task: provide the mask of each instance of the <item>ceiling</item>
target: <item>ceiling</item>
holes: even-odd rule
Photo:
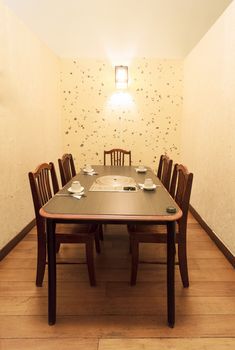
[[[13,10],[38,36],[44,42],[59,56],[73,58],[77,57],[94,58],[110,58],[114,60],[126,60],[135,57],[172,58],[182,58],[186,56],[233,0],[19,0],[4,0],[5,4]]]

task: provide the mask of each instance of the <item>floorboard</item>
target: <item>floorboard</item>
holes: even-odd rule
[[[166,350],[181,349],[226,350],[235,349],[235,271],[194,218],[190,214],[188,225],[188,258],[190,278],[190,288],[182,288],[178,267],[176,267],[176,324],[174,329],[168,329],[166,322],[166,265],[140,264],[136,287],[129,286],[130,270],[130,255],[128,251],[128,238],[126,226],[104,225],[104,241],[101,245],[102,253],[95,256],[97,287],[91,288],[88,282],[87,268],[85,264],[84,245],[62,245],[57,260],[79,263],[71,265],[58,265],[57,303],[58,319],[55,326],[47,326],[47,272],[42,288],[35,287],[36,243],[36,232],[35,227],[0,264],[0,349],[13,350],[29,349],[44,350],[70,349],[103,350],[153,350],[157,349]],[[140,251],[142,261],[152,261],[159,260],[164,262],[166,258],[166,246],[143,244]]]

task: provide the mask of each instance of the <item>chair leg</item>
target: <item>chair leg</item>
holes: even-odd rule
[[[132,236],[131,241],[131,245],[132,245],[131,249],[132,253],[132,259],[131,276],[131,284],[132,286],[136,284],[137,276],[138,267],[139,255],[139,243],[135,236]]]
[[[132,249],[133,239],[131,234],[129,234],[129,254],[132,254]]]
[[[37,263],[36,282],[36,286],[38,287],[42,287],[45,272],[46,262],[46,239],[45,237],[42,239],[38,239],[37,259]]]
[[[95,244],[96,252],[99,254],[101,252],[100,243],[100,236],[99,227],[98,230],[95,231],[94,236],[95,240]]]
[[[186,246],[186,242],[179,242],[178,245],[178,253],[179,267],[182,281],[184,288],[190,287],[189,286],[189,278],[188,274],[187,257]]]
[[[135,231],[136,225],[132,224],[128,224],[127,227],[127,228],[129,235],[129,252],[131,255],[132,251],[132,237],[131,230],[132,232]]]
[[[94,263],[93,245],[94,237],[92,234],[90,234],[86,243],[86,256],[88,271],[90,283],[91,286],[95,286],[96,284],[95,274]]]
[[[99,239],[103,241],[104,240],[103,233],[103,225],[101,224],[98,225],[99,233]]]

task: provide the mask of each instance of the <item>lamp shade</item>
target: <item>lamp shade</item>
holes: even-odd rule
[[[128,66],[115,66],[115,79],[116,87],[122,89],[127,88],[128,86]]]

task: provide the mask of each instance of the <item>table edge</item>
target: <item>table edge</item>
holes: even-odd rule
[[[59,214],[61,213],[53,214],[49,213],[45,211],[43,207],[42,207],[39,212],[41,216],[47,219],[57,219],[70,220],[74,220],[99,221],[103,221],[107,220],[107,221],[111,220],[116,221],[146,221],[150,222],[165,221],[174,221],[179,220],[182,216],[183,215],[182,210],[180,210],[176,213],[171,215],[125,215],[119,214],[121,215],[113,214],[115,215],[109,214],[98,214],[100,215],[84,214],[80,215],[74,214]]]

